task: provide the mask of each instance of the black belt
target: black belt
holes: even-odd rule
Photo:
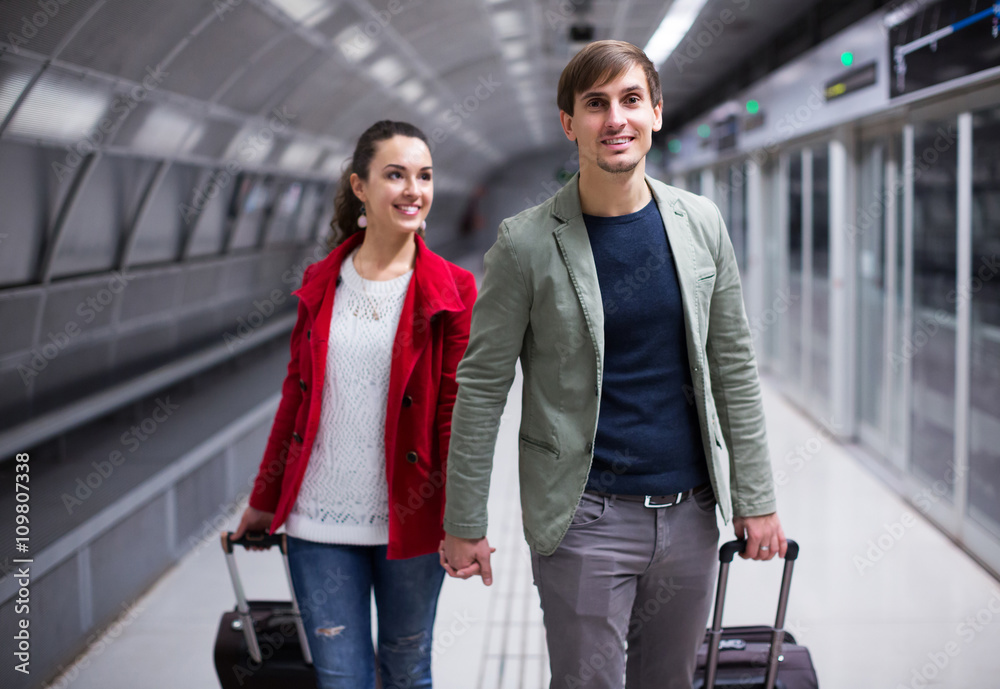
[[[648,495],[635,495],[617,494],[594,491],[586,491],[592,494],[604,497],[612,497],[617,500],[642,502],[645,507],[654,509],[674,506],[689,498],[695,493],[707,487],[711,484],[705,483],[682,492],[666,495],[660,495],[656,496]]]

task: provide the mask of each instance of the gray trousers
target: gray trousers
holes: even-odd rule
[[[697,650],[705,634],[718,564],[718,531],[713,493],[710,486],[675,506],[651,510],[638,502],[584,493],[568,530],[558,549],[550,557],[532,553],[533,578],[540,597],[552,674],[551,689],[690,689]]]

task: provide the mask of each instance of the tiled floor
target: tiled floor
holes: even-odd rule
[[[774,469],[785,472],[779,490],[780,513],[787,534],[800,542],[803,551],[794,578],[787,627],[811,649],[823,689],[975,688],[1000,686],[1000,582],[992,578],[815,426],[768,387],[764,390]],[[512,394],[502,423],[490,505],[495,582],[489,589],[476,581],[446,580],[440,601],[434,649],[435,686],[439,689],[544,689],[549,681],[543,628],[520,526],[515,455],[519,394]],[[220,613],[234,602],[224,561],[216,540],[209,540],[164,577],[106,637],[98,641],[56,685],[87,689],[217,687],[211,651]],[[772,622],[780,572],[779,565],[737,561],[733,566],[726,620],[729,625]],[[249,553],[239,555],[249,596],[259,598],[285,595],[284,575],[276,555]],[[795,459],[795,446],[809,448]]]

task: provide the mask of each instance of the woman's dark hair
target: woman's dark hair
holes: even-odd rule
[[[419,139],[430,147],[428,139],[419,128],[409,123],[387,120],[381,120],[370,126],[359,138],[352,158],[348,161],[340,179],[334,202],[334,216],[330,223],[331,231],[328,241],[328,248],[332,250],[353,234],[361,230],[357,225],[357,220],[361,214],[363,205],[353,192],[350,181],[352,173],[356,173],[362,180],[368,180],[371,162],[375,154],[378,143],[400,135]],[[417,232],[423,237],[425,233],[421,230]]]

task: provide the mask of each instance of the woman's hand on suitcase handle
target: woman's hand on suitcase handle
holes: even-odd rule
[[[252,507],[248,506],[242,515],[240,523],[232,537],[233,540],[237,540],[243,537],[247,532],[254,531],[268,531],[275,515],[271,512],[265,512]],[[267,548],[255,546],[249,546],[248,549],[258,551],[267,549]]]
[[[766,515],[745,517],[736,517],[733,521],[734,531],[737,538],[746,540],[746,546],[740,556],[740,558],[766,561],[776,556],[784,558],[787,550],[787,542],[777,512]]]

